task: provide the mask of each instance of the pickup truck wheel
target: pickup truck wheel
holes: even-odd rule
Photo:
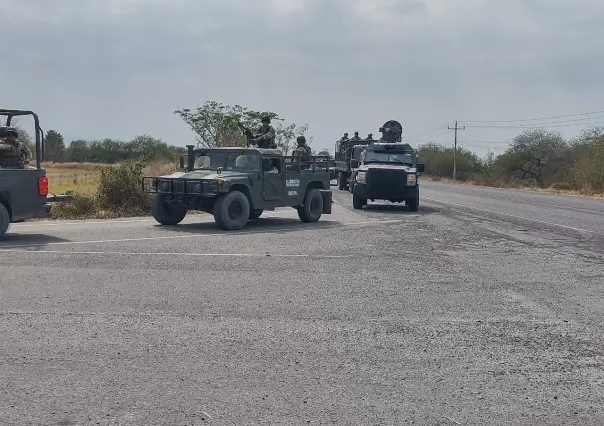
[[[263,211],[263,209],[251,209],[250,212],[249,218],[252,219],[257,219],[262,215]]]
[[[249,219],[251,214],[250,209],[250,205],[246,195],[239,191],[234,190],[220,197],[216,202],[214,209],[214,218],[217,225],[221,228],[227,230],[235,230],[240,229],[246,224]]]
[[[187,210],[185,205],[181,203],[176,204],[170,202],[166,202],[166,196],[157,193],[151,203],[151,211],[152,215],[157,222],[163,225],[175,225],[181,222],[187,214]]]
[[[317,222],[320,218],[322,214],[323,210],[323,198],[321,194],[317,188],[313,188],[308,190],[307,191],[302,206],[297,209],[300,220],[307,223]]]
[[[353,194],[353,208],[356,209],[362,209],[365,204],[366,206],[367,200],[368,199]]]
[[[3,239],[8,229],[10,223],[10,219],[9,214],[5,206],[1,203],[0,204],[0,239]]]

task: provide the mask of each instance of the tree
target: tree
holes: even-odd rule
[[[273,120],[281,121],[273,124],[275,131],[275,142],[278,148],[287,156],[296,144],[296,136],[304,135],[308,128],[307,124],[298,126],[294,123],[284,125],[276,113],[268,111],[254,111],[240,105],[229,106],[216,101],[206,101],[202,106],[193,111],[187,108],[174,111],[183,121],[189,125],[194,133],[198,146],[205,147],[246,146],[246,139],[238,123],[249,129],[256,128],[263,116],[269,116]],[[312,138],[307,138],[307,143],[312,142]]]
[[[214,101],[207,101],[202,106],[197,108],[194,112],[187,108],[174,111],[182,120],[190,126],[195,135],[198,146],[207,147],[246,146],[246,139],[241,129],[238,125],[240,123],[244,126],[251,129],[258,126],[262,116],[268,116],[272,119],[278,119],[276,114],[272,112],[263,112],[250,110],[239,105],[230,106]]]
[[[48,130],[46,134],[45,141],[45,155],[46,159],[51,161],[54,163],[58,161],[62,161],[63,154],[66,148],[63,138],[61,134],[54,130]]]
[[[518,179],[533,181],[540,187],[544,187],[551,182],[558,168],[563,167],[563,162],[564,154],[568,147],[566,142],[559,133],[548,131],[544,129],[527,129],[513,140],[512,144],[505,153],[498,157],[497,161],[507,173]]]

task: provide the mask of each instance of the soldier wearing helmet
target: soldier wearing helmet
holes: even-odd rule
[[[11,148],[11,149],[16,155],[16,168],[25,168],[29,163],[32,158],[32,154],[30,149],[22,142],[18,138],[18,133],[16,129],[12,127],[6,127],[4,133],[4,137],[2,143]]]
[[[269,148],[276,149],[277,147],[275,141],[275,130],[270,124],[271,120],[269,116],[264,116],[261,120],[261,125],[252,136],[251,143],[258,146],[258,148]]]

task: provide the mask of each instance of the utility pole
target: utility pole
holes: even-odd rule
[[[458,127],[458,123],[456,119],[455,123],[455,127],[451,128],[453,127],[448,126],[449,131],[450,130],[454,130],[454,144],[453,165],[453,180],[456,180],[456,161],[457,141],[457,134],[458,130],[465,130],[465,126],[461,127]]]

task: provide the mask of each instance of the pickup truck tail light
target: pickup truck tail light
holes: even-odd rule
[[[49,184],[48,177],[44,176],[45,177],[41,177],[38,179],[38,183],[39,195],[42,196],[47,196],[49,192]]]

